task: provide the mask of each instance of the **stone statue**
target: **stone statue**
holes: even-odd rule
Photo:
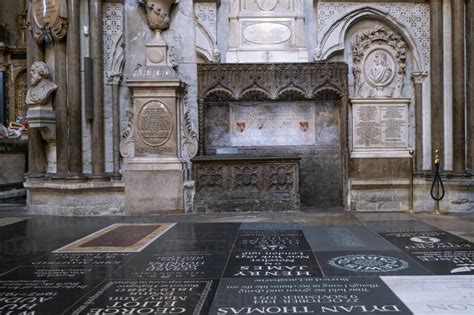
[[[28,89],[26,97],[26,105],[47,105],[50,101],[50,97],[57,88],[56,84],[49,80],[50,72],[48,66],[44,62],[38,61],[33,63],[30,70],[30,79],[31,87]]]
[[[392,75],[393,71],[387,62],[387,55],[384,51],[379,51],[375,53],[373,62],[374,62],[373,66],[369,69],[369,76],[372,81],[377,84],[384,85],[388,82]]]

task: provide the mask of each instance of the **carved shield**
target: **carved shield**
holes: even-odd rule
[[[245,122],[237,122],[236,125],[237,125],[237,129],[242,133],[245,130],[246,124]]]
[[[31,11],[33,20],[36,27],[35,36],[40,43],[44,40],[48,41],[51,39],[59,40],[66,34],[67,28],[67,3],[63,0],[33,0]]]
[[[309,128],[309,122],[300,122],[300,127],[305,133]]]

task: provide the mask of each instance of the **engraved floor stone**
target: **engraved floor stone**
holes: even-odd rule
[[[240,230],[234,246],[234,250],[272,251],[312,250],[307,242],[303,233],[301,230]]]
[[[214,252],[179,252],[162,254],[158,253],[145,253],[136,257],[130,261],[122,268],[111,277],[115,279],[134,279],[145,280],[158,279],[220,279],[229,256],[229,252]]]
[[[415,251],[410,253],[411,257],[430,270],[437,275],[463,275],[470,274],[474,275],[474,250],[439,250],[437,251],[421,251],[419,252]]]
[[[292,277],[318,277],[322,275],[312,252],[308,251],[236,251],[231,254],[224,276],[230,278],[241,278]]]
[[[392,221],[364,221],[365,226],[366,225],[378,233],[404,232],[425,231],[437,231],[440,230],[426,223],[414,220],[394,220]]]
[[[175,224],[139,224],[125,223],[123,224],[114,224],[77,241],[63,247],[55,251],[59,253],[76,252],[139,252],[164,233]]]
[[[303,278],[293,279],[289,278],[281,279],[222,279],[209,314],[215,315],[228,314],[360,314],[372,313],[377,314],[413,314],[392,291],[377,277],[329,277],[325,278]]]
[[[474,249],[474,244],[468,241],[443,231],[432,231],[428,232],[412,232],[390,233],[381,233],[382,236],[389,241],[394,244],[401,250],[410,253],[414,251],[452,250]]]
[[[217,286],[217,280],[179,280],[157,281],[140,281],[126,280],[118,281],[109,281],[78,304],[72,313],[73,315],[86,314],[186,314],[207,314],[211,302]]]
[[[398,251],[343,251],[339,252],[335,251],[327,251],[325,252],[315,252],[316,257],[325,276],[370,276],[393,275],[428,275],[432,273],[405,254]]]
[[[306,238],[314,251],[329,251],[362,250],[396,250],[396,247],[363,225],[339,225],[337,226],[313,226],[305,228],[304,231]]]
[[[453,277],[445,276],[415,276],[411,277],[401,276],[403,277],[396,276],[394,277],[380,277],[388,286],[411,310],[415,315],[434,315],[439,314],[448,315],[470,315],[474,313],[474,276],[457,276]]]

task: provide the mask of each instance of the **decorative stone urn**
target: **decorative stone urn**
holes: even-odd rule
[[[171,67],[171,63],[169,59],[167,45],[162,36],[162,32],[170,27],[170,14],[171,6],[177,1],[173,0],[141,0],[139,3],[144,7],[149,28],[154,32],[153,38],[146,44],[147,53],[146,67],[166,66]],[[161,76],[167,73],[162,71],[151,71],[138,68],[133,76],[143,76],[144,74]]]

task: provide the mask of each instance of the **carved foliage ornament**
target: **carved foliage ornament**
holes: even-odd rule
[[[120,145],[120,152],[123,158],[133,158],[134,156],[133,157],[135,150],[135,142],[133,130],[133,125],[134,115],[132,111],[128,110],[127,113],[127,126],[123,133],[122,134]]]
[[[38,44],[40,44],[44,41],[48,44],[55,40],[60,40],[67,34],[68,16],[67,0],[33,0],[30,9],[30,23],[33,34]]]
[[[353,71],[355,83],[355,97],[403,97],[402,93],[406,68],[406,53],[407,47],[401,36],[391,31],[387,31],[383,26],[377,25],[371,30],[358,34],[355,41],[352,46],[353,64]]]

